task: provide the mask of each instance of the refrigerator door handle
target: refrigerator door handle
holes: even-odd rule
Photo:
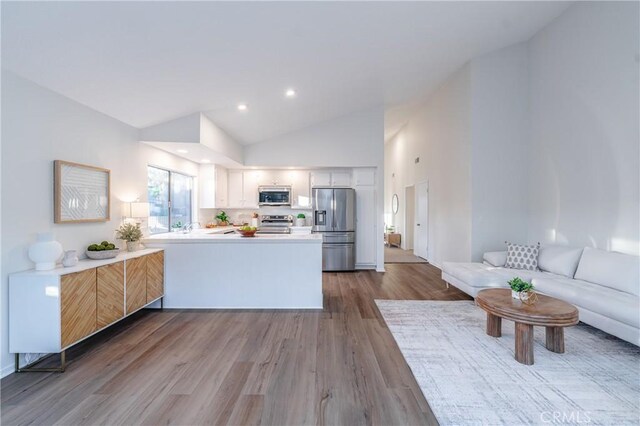
[[[336,209],[335,192],[333,197],[331,201],[332,217],[332,229],[335,230],[336,226],[335,222],[336,218]]]

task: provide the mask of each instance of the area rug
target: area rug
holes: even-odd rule
[[[429,263],[425,260],[413,254],[413,250],[404,250],[400,248],[395,247],[391,247],[385,246],[384,255],[384,259],[385,263]]]
[[[441,425],[464,425],[579,424],[636,425],[640,423],[640,349],[584,324],[565,329],[565,354],[548,352],[544,346],[544,328],[535,327],[534,366],[525,366],[514,360],[514,322],[502,320],[502,338],[493,338],[485,334],[486,314],[471,301],[442,302],[434,301],[400,301],[376,300],[378,307],[431,408]]]

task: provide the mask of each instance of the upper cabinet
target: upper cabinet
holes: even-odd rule
[[[227,170],[223,167],[215,165],[201,165],[198,178],[199,186],[199,208],[214,208],[227,207],[228,203],[228,174]]]
[[[355,187],[364,186],[375,186],[375,169],[371,168],[360,168],[354,169],[353,176],[353,183]]]
[[[350,171],[312,171],[311,174],[311,187],[352,187],[351,176]]]
[[[313,171],[310,176],[311,182],[311,187],[327,187],[331,186],[331,172],[319,171]]]
[[[252,170],[243,172],[243,189],[242,206],[248,208],[258,208],[258,188],[261,184],[259,179],[261,175],[259,171]]]
[[[228,207],[236,208],[243,207],[244,195],[244,178],[242,170],[230,170],[228,173]]]

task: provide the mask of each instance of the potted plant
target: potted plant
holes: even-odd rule
[[[181,230],[183,226],[182,222],[180,221],[175,222],[177,223],[172,224],[172,232],[177,232]]]
[[[533,285],[530,283],[523,280],[518,277],[512,278],[508,283],[511,289],[512,298],[516,299],[521,300],[521,293],[526,292],[533,290]]]
[[[217,223],[221,226],[228,226],[229,224],[229,218],[225,211],[220,211],[216,216],[216,220],[217,218],[219,222]]]
[[[297,226],[301,227],[306,225],[306,218],[305,214],[301,213],[300,212],[297,216],[296,221],[296,226]]]
[[[143,235],[141,230],[139,224],[125,223],[116,231],[117,238],[126,241],[127,250],[131,252],[137,250],[139,242]]]

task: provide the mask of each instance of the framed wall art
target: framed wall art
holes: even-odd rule
[[[104,222],[110,220],[110,170],[102,168],[59,160],[55,160],[54,165],[54,223],[71,223]]]

